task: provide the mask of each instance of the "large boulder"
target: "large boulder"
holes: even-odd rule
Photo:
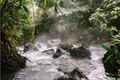
[[[61,70],[59,71],[62,71],[65,75],[60,77],[54,80],[82,80],[80,79],[84,78],[84,80],[88,80],[88,78],[82,73],[84,72],[82,72],[77,68],[74,69],[70,72],[65,72]]]
[[[91,55],[90,51],[82,46],[79,46],[75,47],[72,45],[67,45],[69,46],[63,45],[62,48],[68,52],[69,52],[72,57],[77,58],[89,58],[90,60],[90,55]]]
[[[63,53],[60,49],[57,49],[57,50],[53,56],[54,60],[55,59],[61,56]]]

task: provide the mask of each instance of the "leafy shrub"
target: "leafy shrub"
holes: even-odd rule
[[[1,76],[2,80],[7,80],[11,77],[8,75],[10,75],[20,69],[25,67],[25,58],[21,56],[18,54],[17,53],[16,47],[19,43],[20,39],[21,41],[21,37],[23,34],[21,28],[21,26],[26,25],[24,24],[28,24],[25,22],[29,22],[28,21],[27,17],[28,18],[27,14],[28,16],[28,11],[25,5],[26,3],[26,1],[24,0],[0,0],[0,10],[1,14],[0,18],[0,22],[1,28],[0,26],[1,37],[0,42],[1,56],[0,54],[1,62],[1,71],[2,69],[1,74],[2,72]]]
[[[120,48],[119,50],[120,45],[117,44],[109,47],[103,46],[107,51],[107,52],[104,56],[103,60],[105,68],[106,68],[106,72],[110,73],[109,74],[109,76],[117,77],[120,76],[120,75],[118,75],[120,67]]]
[[[102,7],[97,8],[96,10],[91,16],[89,20],[95,25],[93,26],[100,28],[101,32],[103,31],[107,31],[109,34],[111,41],[108,43],[110,43],[110,47],[108,47],[108,48],[104,46],[104,47],[107,51],[107,52],[104,57],[103,60],[105,66],[106,72],[110,73],[111,76],[111,74],[115,76],[119,76],[120,76],[120,75],[118,75],[118,71],[120,68],[120,63],[117,62],[120,60],[120,48],[119,50],[120,46],[120,5],[119,7],[120,3],[120,0],[104,0],[104,1],[101,6]]]

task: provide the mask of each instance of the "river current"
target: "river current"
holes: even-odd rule
[[[90,52],[90,59],[88,58],[84,58],[76,59],[71,57],[67,51],[63,50],[64,54],[57,58],[54,58],[52,57],[54,53],[55,53],[58,48],[60,48],[60,44],[62,43],[61,39],[57,38],[52,39],[48,38],[44,35],[40,37],[36,40],[34,44],[34,48],[32,48],[26,52],[24,53],[22,53],[22,47],[19,47],[20,52],[22,56],[26,57],[28,59],[26,63],[26,68],[23,69],[16,73],[15,78],[12,80],[53,80],[61,76],[64,76],[64,73],[58,70],[59,68],[63,70],[64,71],[68,72],[73,70],[73,69],[77,67],[87,76],[89,80],[106,80],[105,72],[104,67],[102,61],[103,56],[106,51],[98,45],[91,45],[87,48]],[[85,79],[80,79],[83,80]]]

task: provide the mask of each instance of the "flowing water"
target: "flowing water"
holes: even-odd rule
[[[20,49],[21,48],[21,55],[26,57],[28,59],[26,63],[26,68],[22,69],[21,71],[17,72],[13,80],[54,80],[60,77],[65,75],[62,71],[66,72],[69,72],[75,69],[75,68],[79,68],[79,70],[83,72],[89,80],[106,80],[105,72],[104,67],[102,61],[105,51],[106,52],[100,45],[105,42],[106,36],[104,36],[103,37],[104,33],[101,38],[97,38],[95,32],[96,34],[97,30],[92,30],[91,28],[87,28],[91,25],[88,24],[87,26],[83,24],[87,24],[86,20],[85,22],[83,16],[84,15],[80,12],[84,12],[88,10],[91,5],[91,2],[89,1],[96,1],[94,0],[63,0],[64,2],[64,7],[60,8],[61,12],[56,15],[56,17],[53,16],[55,16],[54,13],[52,13],[51,9],[49,15],[51,15],[50,17],[56,18],[55,19],[55,21],[53,25],[52,26],[49,32],[49,33],[40,34],[36,40],[34,44],[34,47],[28,50],[27,52],[23,53],[22,51],[22,47],[19,48]],[[70,56],[70,54],[63,49],[62,50],[64,54],[57,58],[53,58],[53,56],[56,52],[59,47],[60,49],[60,45],[63,44],[72,44],[78,41],[90,51],[90,55],[86,56],[85,58],[81,58],[77,59]],[[58,70],[61,69],[63,70],[61,71]],[[80,80],[84,80],[86,79],[82,79]],[[86,58],[89,57],[91,58]]]
[[[69,53],[64,50],[62,51],[66,54],[64,54],[58,58],[55,59],[52,57],[53,55],[60,46],[58,46],[62,43],[61,39],[57,38],[51,39],[50,36],[42,35],[44,36],[41,36],[35,41],[34,48],[31,49],[23,54],[21,55],[24,56],[28,59],[26,63],[26,67],[27,68],[23,69],[17,73],[16,74],[14,79],[12,80],[53,80],[61,76],[62,76],[66,75],[62,72],[58,70],[59,68],[67,72],[71,71],[77,67],[87,76],[89,80],[106,80],[106,78],[104,69],[103,64],[101,59],[103,58],[105,51],[104,49],[97,45],[92,45],[88,46],[88,51],[89,49],[91,53],[90,57],[92,58],[82,58],[78,59],[72,58],[69,54]],[[85,79],[80,79],[83,80]]]

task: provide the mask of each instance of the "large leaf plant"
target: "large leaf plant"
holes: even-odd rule
[[[119,75],[120,71],[120,0],[104,0],[104,1],[100,7],[96,9],[96,11],[91,15],[90,20],[94,26],[99,28],[101,31],[105,31],[109,33],[110,40],[109,42],[110,46],[108,47],[104,45],[103,46],[107,51],[105,55],[104,54],[103,62],[107,73],[109,73],[109,75],[116,77],[120,77],[120,73]]]

